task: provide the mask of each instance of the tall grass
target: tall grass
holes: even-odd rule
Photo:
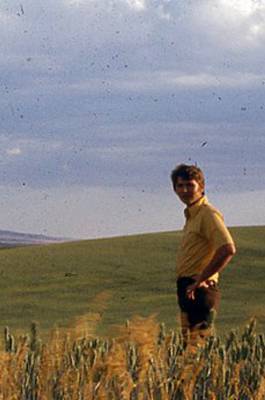
[[[86,400],[115,400],[168,400],[179,399],[196,400],[251,399],[260,400],[265,398],[265,335],[256,333],[254,320],[249,323],[242,334],[233,331],[222,341],[217,337],[209,337],[204,344],[192,351],[188,348],[184,349],[182,338],[179,332],[173,330],[167,331],[163,324],[157,324],[154,316],[146,318],[135,317],[122,327],[117,327],[115,339],[94,338],[92,332],[83,330],[84,336],[80,336],[78,329],[56,330],[52,332],[49,340],[42,344],[36,325],[32,324],[30,334],[14,338],[6,328],[0,359],[0,399],[7,400]],[[84,319],[82,324],[86,325],[89,321]]]

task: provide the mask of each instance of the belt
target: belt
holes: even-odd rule
[[[212,279],[209,279],[205,281],[207,283],[208,287],[216,287],[218,285],[216,281]],[[193,276],[186,277],[182,276],[184,277],[180,277],[176,280],[178,281],[182,280],[182,279],[187,282],[187,280],[194,280]],[[190,284],[192,283],[191,281]]]

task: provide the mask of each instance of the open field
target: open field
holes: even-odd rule
[[[77,316],[96,314],[98,334],[103,335],[109,334],[110,325],[123,323],[134,315],[147,316],[156,312],[158,321],[165,321],[167,328],[175,328],[177,311],[175,295],[175,254],[180,232],[169,232],[96,240],[41,246],[1,249],[0,286],[0,331],[7,325],[14,331],[28,331],[31,321],[37,321],[43,334],[55,325],[66,326],[74,322]],[[222,334],[233,328],[242,327],[254,315],[257,319],[257,329],[264,331],[265,325],[265,314],[264,310],[265,296],[264,287],[265,227],[239,227],[230,229],[237,243],[238,253],[222,276],[221,283],[223,297],[217,325],[218,331]]]

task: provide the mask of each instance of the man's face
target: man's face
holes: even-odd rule
[[[203,196],[204,189],[199,185],[197,181],[193,179],[189,180],[181,179],[183,178],[179,177],[176,184],[175,191],[178,196],[182,202],[188,206],[192,205],[194,203],[198,200]]]

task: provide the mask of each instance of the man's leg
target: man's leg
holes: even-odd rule
[[[190,328],[190,342],[193,346],[198,345],[203,345],[208,337],[213,336],[215,333],[214,323],[216,316],[216,311],[213,307],[212,309],[205,311],[203,317],[203,321],[198,323],[194,325]]]
[[[191,322],[192,327],[192,331],[198,332],[199,341],[203,341],[208,337],[214,335],[215,331],[214,326],[216,317],[220,302],[220,291],[216,283],[213,282],[207,287],[198,288],[197,293],[197,300],[192,321]]]
[[[177,281],[178,295],[178,299],[181,312],[181,328],[184,344],[188,344],[194,347],[203,343],[207,337],[214,335],[214,323],[216,316],[216,310],[218,309],[220,300],[220,292],[218,286],[214,283],[213,283],[207,287],[203,287],[196,289],[194,300],[186,298],[186,288],[193,279],[191,278],[183,278]]]
[[[197,352],[198,346],[201,346],[209,336],[211,336],[213,331],[211,326],[206,325],[204,321],[195,325],[191,325],[189,319],[189,314],[184,312],[180,312],[181,332],[183,341],[183,345],[184,349],[187,349],[188,354],[192,353]]]
[[[209,314],[211,314],[211,321],[206,322],[206,320],[193,326],[190,325],[188,313],[182,312],[180,314],[181,330],[183,341],[183,345],[185,349],[189,344],[191,347],[195,347],[201,344],[210,336],[214,335],[214,316],[216,315],[216,311],[214,310],[210,310]]]
[[[180,322],[184,348],[188,345],[190,329],[191,325],[190,324],[189,311],[188,304],[189,306],[189,301],[186,295],[186,290],[187,286],[193,283],[194,281],[192,278],[188,277],[182,277],[177,280],[177,296],[178,302],[180,309]]]

